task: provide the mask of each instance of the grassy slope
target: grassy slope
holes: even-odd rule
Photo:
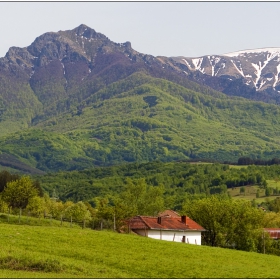
[[[102,232],[85,229],[69,228],[24,226],[1,224],[0,231],[1,236],[0,241],[1,246],[0,261],[2,268],[0,269],[1,277],[6,278],[108,278],[280,278],[279,268],[280,262],[279,257],[233,250],[192,245],[150,239],[132,235],[123,235],[111,232]],[[7,268],[20,267],[23,263],[26,270],[11,270]],[[48,272],[35,270],[39,268]]]
[[[255,185],[244,186],[245,189],[245,193],[240,193],[240,191],[241,187],[237,187],[233,189],[229,188],[228,191],[231,196],[235,199],[241,199],[252,200],[254,199],[257,204],[264,202],[268,200],[273,200],[280,197],[279,195],[271,194],[273,195],[267,196],[265,194],[265,189]],[[278,183],[273,180],[266,180],[268,184],[268,187],[273,188],[279,188],[279,183]],[[259,198],[256,198],[257,191],[259,191]]]

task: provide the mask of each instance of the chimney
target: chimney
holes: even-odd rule
[[[157,223],[160,224],[161,224],[161,217],[157,217]]]
[[[184,215],[185,216],[181,216],[181,222],[185,224],[186,224],[186,216]]]

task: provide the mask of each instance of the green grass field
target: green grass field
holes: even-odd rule
[[[265,189],[260,187],[256,185],[252,185],[248,186],[244,186],[245,190],[245,193],[240,193],[240,188],[242,187],[236,187],[232,189],[228,189],[228,191],[232,198],[241,199],[251,200],[255,199],[256,203],[260,203],[266,201],[267,199],[270,200],[275,199],[278,197],[280,197],[280,195],[271,195],[267,197],[265,194]],[[269,187],[273,188],[280,187],[280,183],[273,180],[267,180],[268,186]],[[259,198],[256,198],[257,190],[259,190]]]
[[[280,258],[276,256],[217,248],[149,239],[131,234],[121,234],[104,231],[95,231],[89,229],[41,226],[17,225],[0,223],[0,272],[1,278],[280,278]]]
[[[245,199],[249,200],[256,199],[256,195],[258,188],[259,190],[260,197],[257,199],[264,199],[265,197],[265,190],[258,187],[259,186],[254,185],[252,186],[244,186],[245,189],[245,193],[240,193],[240,188],[242,187],[236,187],[232,189],[228,189],[229,194],[230,192],[231,197],[241,199]]]

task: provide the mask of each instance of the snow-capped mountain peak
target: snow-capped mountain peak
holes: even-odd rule
[[[280,92],[280,48],[274,48],[270,47],[268,48],[251,49],[228,53],[221,55],[208,55],[196,58],[180,57],[174,58],[176,62],[179,62],[183,67],[187,67],[190,72],[198,72],[213,77],[219,77],[226,78],[230,80],[243,79],[244,84],[253,88],[257,91],[267,91],[279,94]]]
[[[251,54],[267,53],[276,54],[280,54],[280,48],[274,47],[276,48],[265,48],[253,49],[245,50],[229,53],[223,54],[223,56],[235,57],[237,56]]]

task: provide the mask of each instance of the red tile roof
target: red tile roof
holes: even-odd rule
[[[280,228],[264,228],[264,230],[268,232],[271,238],[276,239],[280,239]]]
[[[149,229],[164,230],[168,230],[187,231],[185,230],[194,231],[205,231],[205,229],[194,221],[188,217],[186,217],[186,223],[182,222],[180,216],[175,217],[165,216],[158,217],[144,216],[136,216],[131,219],[130,219],[129,223],[130,229],[134,230],[139,229]]]
[[[180,217],[180,215],[176,212],[172,210],[166,210],[164,211],[160,213],[159,212],[159,216],[167,216],[176,217]]]

